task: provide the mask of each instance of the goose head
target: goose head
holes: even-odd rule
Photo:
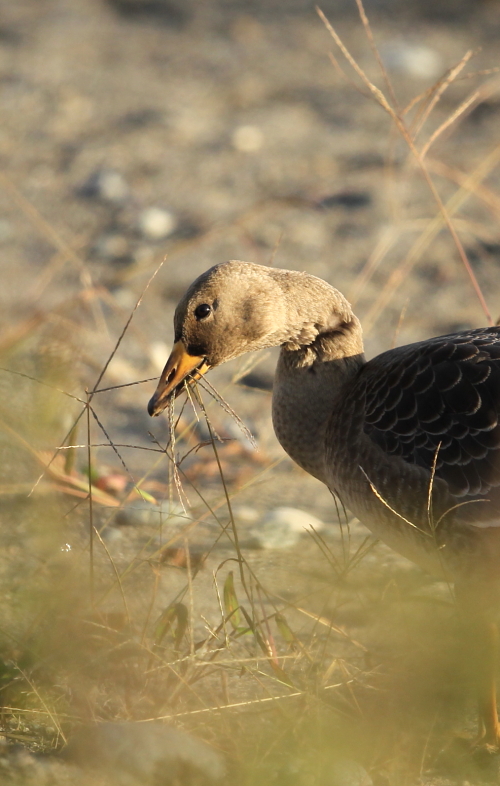
[[[320,332],[333,330],[352,315],[349,305],[343,296],[325,282],[308,274],[275,269],[240,261],[230,261],[212,267],[193,282],[177,306],[174,318],[174,345],[161,376],[156,390],[148,405],[148,411],[151,416],[159,415],[166,407],[171,397],[180,394],[186,381],[198,379],[210,369],[247,352],[282,345],[292,350],[311,345]]]

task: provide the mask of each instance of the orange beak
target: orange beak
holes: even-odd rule
[[[206,362],[204,357],[188,355],[184,343],[180,340],[175,343],[161,376],[156,390],[148,405],[149,416],[157,416],[165,409],[172,394],[177,395],[182,391],[182,382],[191,374],[190,383],[202,376],[210,367]]]

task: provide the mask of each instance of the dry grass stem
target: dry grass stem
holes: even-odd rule
[[[471,49],[439,79],[409,102],[402,83],[385,65],[362,1],[356,0],[363,34],[380,75],[371,80],[323,12],[316,9],[336,47],[330,61],[344,83],[382,108],[389,120],[385,163],[376,140],[367,163],[353,164],[345,185],[370,193],[356,215],[352,205],[327,199],[337,174],[350,167],[351,146],[332,164],[331,151],[313,150],[304,171],[321,173],[320,186],[298,179],[252,204],[200,216],[189,238],[182,225],[164,240],[171,266],[157,259],[160,243],[142,236],[134,223],[139,203],[99,206],[117,221],[67,240],[17,188],[18,177],[0,173],[0,185],[20,217],[50,246],[21,299],[24,311],[0,331],[0,354],[7,395],[1,405],[0,435],[8,453],[0,493],[5,512],[4,615],[0,623],[0,666],[3,736],[45,752],[59,748],[78,725],[104,721],[138,723],[165,721],[205,739],[229,761],[227,781],[251,784],[290,779],[290,763],[298,768],[297,783],[322,782],[334,757],[351,759],[367,770],[375,783],[410,786],[418,776],[429,786],[438,744],[463,711],[455,698],[452,669],[445,677],[433,630],[445,630],[454,612],[442,583],[431,582],[390,554],[384,545],[364,534],[336,496],[322,491],[287,461],[264,432],[269,420],[257,411],[270,403],[265,369],[261,390],[247,377],[269,353],[246,356],[226,385],[241,403],[235,407],[205,378],[190,377],[148,433],[141,385],[154,383],[157,356],[138,308],[151,297],[147,318],[155,324],[171,307],[195,257],[215,260],[230,247],[246,248],[252,259],[273,266],[279,250],[297,266],[331,236],[340,247],[351,230],[349,262],[339,272],[321,247],[310,269],[335,283],[366,311],[365,330],[386,317],[393,346],[414,329],[414,304],[403,295],[389,308],[400,288],[427,276],[430,251],[437,240],[457,258],[455,270],[447,258],[443,276],[466,269],[464,299],[471,286],[486,318],[492,321],[476,275],[485,288],[499,241],[500,200],[496,180],[500,146],[483,144],[471,167],[457,157],[448,135],[466,133],[473,109],[484,103],[493,111],[498,77],[467,91],[466,79],[489,77],[496,69],[464,73],[474,54]],[[433,492],[438,472],[438,445],[422,509],[425,531],[395,510],[363,472],[373,495],[407,527],[433,539],[444,563],[439,534],[454,506],[435,519]],[[260,541],[276,509],[287,505],[314,512],[326,527],[308,527],[276,545]],[[112,227],[131,249],[124,263],[99,259],[99,231],[105,239]],[[236,410],[254,406],[256,433],[263,437],[261,450]],[[369,205],[383,175],[387,199]],[[413,724],[408,732],[401,729],[402,708]],[[224,153],[252,160],[233,144]],[[437,665],[430,681],[423,674],[433,657]],[[374,334],[374,343],[387,340],[386,328]],[[462,243],[476,255],[472,269]],[[77,293],[61,290],[62,276]],[[247,36],[246,19],[234,34]],[[319,90],[330,80],[327,63]],[[244,438],[230,438],[235,423]],[[144,288],[137,277],[152,272]],[[306,231],[294,233],[300,217]]]
[[[482,292],[465,253],[462,243],[453,225],[449,214],[433,181],[424,163],[424,159],[415,144],[402,118],[391,106],[382,91],[371,82],[345,45],[321,10],[317,7],[316,9],[325,26],[346,59],[379,104],[391,117],[415,159],[426,181],[455,245],[461,260],[467,272],[471,283],[489,324],[492,324],[492,318]],[[361,0],[355,1],[362,7]],[[366,19],[365,28],[368,23]]]

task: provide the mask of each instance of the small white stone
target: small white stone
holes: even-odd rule
[[[296,544],[307,529],[321,530],[324,526],[323,522],[313,515],[301,510],[289,507],[278,507],[269,512],[258,526],[252,528],[251,538],[257,548],[287,548]]]
[[[109,544],[118,542],[123,539],[123,534],[121,530],[116,527],[109,527],[109,526],[101,531],[101,538]]]
[[[137,380],[137,370],[133,364],[124,358],[115,355],[110,362],[107,369],[107,373],[112,380],[118,384],[127,384]]]
[[[183,510],[181,506],[175,503],[171,505],[168,501],[163,501],[155,505],[146,501],[138,500],[118,511],[115,520],[118,525],[151,525],[158,526],[161,524],[168,526],[170,535],[177,530],[181,529],[194,520]]]
[[[170,350],[166,343],[162,341],[154,341],[149,347],[149,355],[152,365],[161,373],[166,363],[170,353]]]
[[[414,43],[404,40],[394,40],[384,47],[382,51],[383,58],[389,68],[403,72],[415,78],[422,79],[433,79],[440,75],[443,68],[442,56],[435,50],[429,47],[419,43]]]
[[[255,523],[259,518],[259,514],[257,510],[249,506],[245,505],[241,505],[234,508],[234,512],[235,518],[237,522],[251,523]]]
[[[102,170],[95,175],[95,185],[99,196],[109,202],[118,203],[124,201],[128,195],[128,187],[123,177],[119,172],[112,170]]]
[[[225,762],[222,756],[203,741],[180,729],[170,727],[159,722],[142,723],[138,722],[103,722],[76,729],[64,753],[65,758],[84,767],[97,768],[100,782],[133,785],[159,783],[161,774],[161,783],[174,783],[168,774],[173,772],[176,783],[180,782],[174,775],[180,772],[187,773],[188,778],[182,778],[183,783],[218,784],[225,780]],[[101,772],[105,777],[101,782]]]
[[[235,129],[232,138],[232,144],[234,148],[242,152],[255,152],[261,149],[264,142],[264,135],[262,131],[259,127],[250,125],[243,125]]]
[[[153,206],[143,210],[140,215],[138,221],[139,229],[143,236],[151,240],[160,240],[167,237],[175,230],[177,223],[175,216],[170,212],[158,207]]]

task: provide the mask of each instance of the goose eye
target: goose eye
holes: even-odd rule
[[[194,314],[197,320],[203,319],[211,313],[212,309],[209,304],[204,303],[197,306],[194,312]]]

